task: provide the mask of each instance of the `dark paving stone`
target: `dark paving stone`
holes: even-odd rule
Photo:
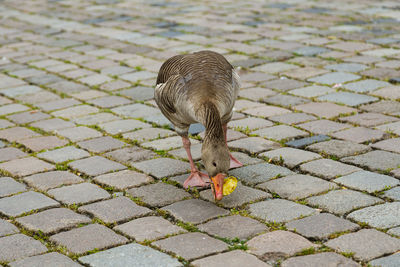
[[[190,170],[190,166],[188,163],[168,158],[159,158],[131,164],[133,167],[146,173],[154,176],[160,179],[164,177],[185,173]]]
[[[102,225],[96,224],[91,224],[79,228],[73,229],[69,231],[56,234],[50,237],[50,241],[55,243],[58,245],[64,246],[71,252],[75,254],[81,254],[94,249],[102,249],[126,243],[128,240],[124,237],[117,234],[108,228]]]
[[[330,137],[325,135],[313,135],[315,136],[299,139],[293,140],[286,143],[286,145],[297,148],[302,148],[308,145],[319,142],[322,142],[330,139]]]
[[[173,224],[167,220],[160,217],[152,216],[148,216],[150,217],[139,218],[118,226],[114,227],[114,229],[140,242],[147,240],[154,240],[159,239],[168,235],[174,235],[180,233],[185,233],[185,230]]]
[[[26,187],[24,184],[20,183],[9,177],[0,177],[0,197],[4,197],[7,196],[21,192],[26,191]]]
[[[58,207],[60,204],[52,199],[40,193],[31,191],[23,193],[17,195],[0,199],[0,212],[10,217],[14,217],[33,210],[39,210],[47,208]]]
[[[311,197],[307,199],[307,203],[313,206],[316,206],[325,210],[329,212],[337,214],[342,215],[352,210],[384,202],[380,199],[366,194],[351,190],[342,189],[338,190],[331,191],[326,194],[318,196]]]
[[[104,251],[89,255],[78,258],[80,262],[89,266],[105,266],[109,267],[118,266],[128,266],[134,264],[137,266],[159,266],[172,267],[183,266],[178,260],[166,254],[149,247],[134,243],[125,245],[110,249]]]
[[[362,191],[366,191],[370,193],[383,190],[387,188],[395,186],[400,184],[400,181],[394,178],[389,176],[363,170],[361,171],[355,172],[349,175],[343,176],[334,180],[334,182],[341,184],[347,187],[356,189]]]
[[[386,254],[395,252],[400,249],[400,240],[378,231],[374,229],[363,229],[355,233],[346,234],[325,243],[325,245],[341,252],[354,252],[354,258],[360,260],[370,260]]]
[[[61,186],[62,185],[69,185],[78,183],[83,182],[83,179],[70,172],[66,171],[49,171],[51,172],[40,173],[25,177],[23,179],[28,185],[35,188],[39,190],[46,191],[49,189]]]
[[[361,155],[348,157],[341,159],[344,162],[353,164],[368,168],[372,170],[385,170],[397,168],[400,164],[400,155],[395,153],[378,150],[376,150]]]
[[[265,259],[263,260],[268,260],[268,255],[275,255],[287,257],[308,248],[315,247],[315,245],[303,237],[294,233],[287,231],[278,230],[272,232],[266,233],[255,237],[246,243],[249,248],[248,252],[257,256]]]
[[[289,230],[294,230],[298,233],[308,238],[315,239],[326,239],[332,234],[339,232],[350,231],[358,230],[360,227],[356,224],[344,219],[340,218],[328,213],[321,213],[323,214],[318,214],[308,217],[287,223],[286,226]]]
[[[313,195],[314,195],[333,189],[337,188],[336,184],[311,176],[305,175],[291,175],[285,177],[272,180],[258,185],[257,187],[268,191],[277,193],[281,197],[286,198],[291,200],[300,199]]]
[[[66,186],[49,190],[48,194],[52,196],[56,199],[64,204],[68,205],[77,204],[82,204],[92,202],[99,200],[110,198],[110,194],[105,190],[96,185],[89,183],[82,183],[78,184]]]
[[[172,185],[161,182],[155,184],[145,185],[140,187],[129,189],[127,192],[134,197],[140,198],[144,202],[151,206],[161,207],[168,205],[186,198],[191,198],[190,194],[183,190]]]
[[[253,185],[260,183],[265,182],[275,177],[280,176],[284,176],[289,175],[294,173],[286,168],[279,166],[271,164],[265,163],[261,163],[255,165],[247,166],[239,168],[229,171],[229,174],[240,178],[241,181],[246,184]]]
[[[16,234],[0,238],[0,262],[8,262],[21,259],[27,257],[39,254],[45,253],[48,249],[41,242],[25,235],[21,234]]]
[[[190,260],[227,250],[228,247],[227,244],[219,240],[210,237],[204,234],[200,233],[189,233],[171,237],[166,239],[158,241],[151,243],[155,246],[159,247],[164,250],[171,252],[188,260]]]
[[[125,166],[113,161],[111,161],[102,157],[98,156],[94,156],[92,157],[75,161],[68,164],[70,167],[91,176],[95,176],[113,171],[116,171],[126,169],[126,167]]]
[[[366,223],[372,227],[384,229],[389,228],[395,227],[400,225],[400,202],[393,202],[391,203],[387,203],[380,205],[369,207],[352,212],[347,217],[353,220],[360,222]]]
[[[249,187],[245,186],[239,181],[237,187],[230,195],[222,197],[224,198],[217,203],[221,204],[224,207],[229,208],[233,208],[243,206],[244,204],[262,200],[273,196],[269,195],[271,194]],[[211,189],[207,189],[209,190],[204,190],[200,192],[200,197],[209,201],[213,203],[214,199],[213,194]]]
[[[20,224],[26,229],[36,232],[40,231],[45,234],[51,234],[57,232],[61,230],[69,229],[78,225],[82,223],[90,223],[91,219],[85,216],[76,213],[68,209],[64,208],[54,208],[56,209],[51,209],[27,216],[21,217],[15,220]]]
[[[201,223],[210,219],[229,214],[229,212],[223,209],[216,206],[212,203],[196,199],[190,199],[188,200],[184,200],[170,205],[161,209],[168,212],[177,219],[186,222],[197,224]]]
[[[14,267],[28,267],[51,266],[51,265],[55,266],[76,267],[82,266],[66,256],[56,252],[51,252],[46,254],[29,257],[24,259],[9,263],[9,266]]]
[[[316,267],[320,266],[321,264],[325,264],[329,263],[333,266],[341,266],[356,267],[360,265],[352,260],[341,255],[333,252],[324,252],[322,253],[318,253],[313,255],[299,256],[290,258],[282,262],[282,267],[299,267],[303,266]]]
[[[234,215],[216,219],[200,225],[198,225],[199,230],[207,233],[214,236],[231,239],[238,238],[242,240],[248,239],[262,232],[267,231],[267,227],[263,224],[255,220],[250,218],[238,215]]]
[[[19,231],[19,229],[15,226],[9,222],[5,220],[1,219],[0,220],[0,237],[6,236],[20,232]]]
[[[304,205],[299,204],[294,202],[282,199],[273,199],[271,200],[264,201],[249,205],[249,210],[251,215],[266,221],[269,222],[287,222],[299,218],[299,217],[311,215],[317,212],[317,211]]]
[[[98,218],[104,222],[109,224],[128,220],[137,217],[143,216],[148,214],[152,211],[145,207],[139,206],[127,197],[122,196],[115,198],[83,206],[78,209],[79,212],[83,212],[88,213]]]
[[[268,267],[272,266],[263,262],[256,257],[240,250],[236,250],[228,252],[211,256],[193,261],[192,265],[196,267],[218,267],[223,263],[231,267],[251,266],[254,267]]]
[[[371,150],[372,149],[368,146],[352,142],[339,140],[329,140],[331,141],[323,142],[319,143],[308,146],[307,149],[320,153],[326,154],[327,155],[331,155],[335,156],[339,158],[355,155],[367,152]]]

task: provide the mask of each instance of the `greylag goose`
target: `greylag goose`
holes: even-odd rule
[[[157,84],[155,90],[155,100],[161,111],[171,122],[174,126],[176,131],[182,138],[183,145],[187,153],[191,168],[191,173],[184,183],[184,188],[193,187],[207,187],[210,183],[215,200],[222,200],[223,184],[229,168],[239,167],[243,165],[231,155],[228,148],[226,136],[228,123],[232,116],[232,110],[240,87],[239,78],[231,64],[220,54],[210,51],[201,51],[185,55],[178,55],[168,59],[161,67],[157,79]],[[208,175],[199,171],[193,161],[190,150],[191,143],[188,137],[188,131],[190,124],[201,122],[205,127],[205,135],[201,151],[203,163]]]

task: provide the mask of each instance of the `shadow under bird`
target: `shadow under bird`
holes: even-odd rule
[[[191,168],[191,173],[184,183],[184,188],[193,187],[206,187],[211,186],[215,200],[221,200],[223,196],[223,184],[229,168],[244,166],[231,155],[228,148],[226,136],[227,132],[227,125],[233,114],[232,110],[240,87],[239,77],[230,63],[220,54],[210,51],[201,51],[190,54],[174,56],[163,63],[159,71],[155,91],[155,100],[161,111],[171,122],[175,126],[175,130],[182,138],[183,145],[187,153]],[[188,137],[188,130],[191,123],[203,123],[206,129],[201,152],[203,163],[208,175],[199,171],[193,161],[190,150],[190,141]]]

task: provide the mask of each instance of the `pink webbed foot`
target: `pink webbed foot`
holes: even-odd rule
[[[235,168],[242,167],[243,165],[242,163],[235,158],[230,154],[230,169]]]
[[[210,185],[210,179],[208,175],[199,171],[195,171],[197,172],[192,172],[188,178],[185,181],[183,185],[184,188],[186,189],[190,187],[209,187]]]

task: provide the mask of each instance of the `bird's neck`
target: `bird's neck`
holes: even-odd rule
[[[201,104],[198,111],[198,115],[200,122],[206,127],[204,140],[211,142],[218,142],[224,139],[224,134],[221,121],[220,114],[216,106],[211,102],[208,101]]]

